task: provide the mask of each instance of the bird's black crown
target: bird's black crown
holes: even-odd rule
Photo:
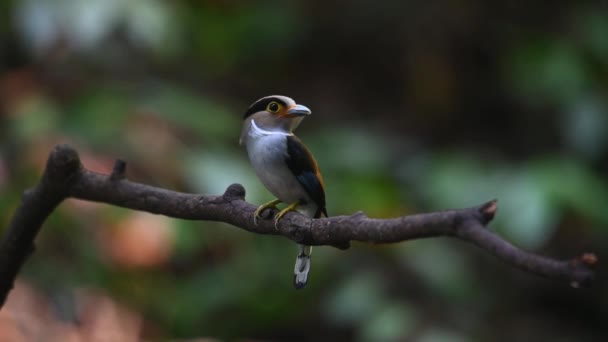
[[[266,110],[267,106],[272,102],[276,102],[282,105],[283,106],[287,106],[287,105],[284,100],[278,97],[272,96],[268,96],[270,97],[265,97],[260,99],[253,103],[245,113],[243,119],[246,119],[253,114],[262,111]]]

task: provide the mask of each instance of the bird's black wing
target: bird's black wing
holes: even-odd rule
[[[287,154],[286,163],[288,167],[294,174],[307,193],[318,207],[315,218],[320,218],[322,213],[327,217],[325,198],[325,193],[323,181],[318,165],[311,153],[298,137],[291,135],[287,137]]]

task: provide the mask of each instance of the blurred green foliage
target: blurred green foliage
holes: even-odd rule
[[[362,209],[371,217],[389,217],[447,208],[471,206],[498,197],[500,210],[492,228],[518,246],[565,258],[584,251],[596,251],[600,257],[608,250],[608,102],[608,18],[604,4],[563,3],[518,5],[495,2],[315,2],[163,1],[24,0],[0,2],[0,72],[0,230],[6,227],[24,189],[36,183],[52,145],[66,141],[79,151],[87,168],[108,173],[115,158],[127,159],[129,179],[181,191],[218,194],[235,181],[245,186],[248,200],[258,204],[272,199],[251,170],[245,153],[238,145],[242,113],[256,98],[275,93],[288,94],[314,111],[297,131],[317,157],[325,177],[329,215],[346,215]],[[385,246],[355,245],[347,252],[315,247],[309,287],[295,292],[290,284],[296,245],[282,238],[252,235],[221,223],[169,220],[97,204],[68,201],[49,218],[37,241],[38,248],[24,269],[21,277],[46,296],[60,319],[78,322],[78,289],[98,289],[143,318],[142,338],[148,340],[205,337],[287,340],[430,341],[511,340],[602,341],[608,336],[601,318],[608,314],[607,276],[600,271],[594,289],[575,292],[560,283],[538,279],[501,264],[486,253],[455,241],[436,239]]]

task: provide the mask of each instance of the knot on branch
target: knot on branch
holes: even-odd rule
[[[245,189],[241,184],[235,183],[229,186],[226,190],[223,195],[224,196],[222,197],[228,201],[239,199],[244,200],[246,194],[246,190]]]
[[[125,160],[117,159],[114,164],[112,172],[110,176],[110,180],[115,181],[117,181],[125,178],[126,174],[126,164]]]
[[[484,226],[488,224],[494,217],[496,213],[497,209],[497,200],[495,199],[488,202],[487,202],[479,207],[479,212],[481,215],[481,221]]]
[[[585,253],[579,257],[578,257],[571,261],[572,265],[574,269],[575,279],[570,282],[570,285],[574,288],[586,287],[590,286],[594,278],[594,274],[592,269],[596,266],[598,260],[597,256],[593,253]]]
[[[77,152],[69,146],[65,144],[60,144],[55,147],[48,158],[45,174],[49,182],[58,182],[63,183],[81,169],[82,166]]]
[[[598,258],[597,257],[594,253],[584,253],[580,258],[581,262],[587,265],[588,266],[593,267],[598,262]]]
[[[352,219],[356,220],[360,220],[367,219],[368,217],[364,212],[359,210],[360,211],[358,211],[351,215]]]

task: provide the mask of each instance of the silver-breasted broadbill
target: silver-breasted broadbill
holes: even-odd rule
[[[312,113],[306,106],[298,104],[292,99],[286,96],[272,95],[260,99],[253,103],[244,114],[244,121],[239,144],[245,144],[250,161],[257,175],[263,184],[277,199],[260,206],[254,213],[254,223],[258,222],[260,215],[265,209],[274,207],[281,202],[287,204],[286,208],[280,211],[275,217],[275,226],[286,212],[295,210],[311,218],[327,217],[323,179],[316,161],[310,151],[293,132],[305,117]],[[310,268],[312,246],[298,245],[298,253],[294,270],[294,286],[299,289],[306,285]]]

